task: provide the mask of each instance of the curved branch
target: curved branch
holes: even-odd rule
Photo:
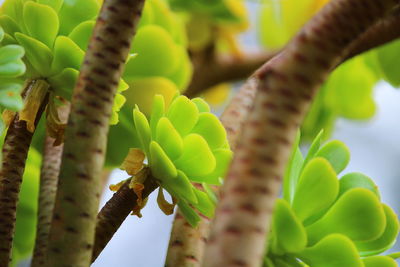
[[[95,240],[92,257],[92,262],[94,262],[113,236],[123,222],[137,204],[138,197],[134,191],[129,186],[131,179],[130,177],[104,206],[99,213],[97,217]],[[148,175],[143,184],[144,188],[142,192],[142,198],[146,199],[159,185],[153,177],[147,172]]]
[[[8,129],[2,149],[3,155],[0,176],[0,266],[8,266],[11,256],[11,250],[15,227],[16,213],[17,204],[28,152],[32,139],[33,133],[27,129],[27,122],[19,119],[19,114],[16,114]],[[36,127],[48,102],[48,92],[45,97],[40,104],[34,123],[34,128]],[[26,92],[27,96],[31,92],[37,89],[38,83],[43,83],[43,80],[34,80],[28,84]],[[47,82],[44,89],[47,92]]]
[[[192,58],[194,69],[192,80],[184,94],[190,98],[195,97],[211,87],[226,82],[231,82],[246,79],[257,69],[266,62],[276,55],[276,52],[261,52],[259,53],[244,55],[240,57],[228,55],[217,56],[212,58],[208,57],[202,58],[203,53]]]
[[[215,219],[212,225],[210,238],[206,248],[203,265],[208,267],[227,266],[260,266],[262,261],[274,205],[280,189],[285,166],[298,128],[319,86],[333,67],[341,61],[350,43],[394,7],[397,1],[393,0],[376,1],[372,0],[337,0],[329,2],[302,30],[281,53],[257,71],[254,76],[259,82],[253,106],[245,122],[233,161],[222,189]]]
[[[102,182],[100,178],[103,166],[111,112],[114,99],[125,62],[130,50],[130,45],[138,24],[145,0],[105,0],[96,23],[72,98],[71,112],[65,135],[65,141],[59,178],[59,182],[49,240],[46,266],[69,266],[84,267],[89,266],[91,261],[97,215]]]
[[[240,58],[233,56],[226,55],[218,57],[210,55],[206,56],[202,53],[197,54],[192,58],[194,69],[192,80],[185,93],[188,97],[195,97],[211,87],[221,83],[242,80],[248,77],[263,64],[273,58],[278,52],[271,51],[250,55],[245,55]],[[400,8],[397,8],[387,16],[371,27],[355,41],[351,44],[347,58],[351,58],[364,52],[394,40],[400,37]]]

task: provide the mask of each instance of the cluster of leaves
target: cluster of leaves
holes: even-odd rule
[[[140,143],[139,148],[145,153],[153,177],[157,179],[162,187],[176,200],[178,206],[189,223],[195,226],[200,219],[195,209],[206,216],[213,217],[215,205],[215,197],[209,185],[220,185],[222,177],[224,177],[227,166],[231,159],[232,153],[227,142],[225,130],[218,118],[210,112],[208,104],[200,98],[190,100],[184,96],[176,96],[169,107],[165,106],[164,98],[158,94],[154,99],[152,111],[149,121],[137,106],[133,111],[134,123]],[[196,183],[196,186],[191,183]]]
[[[162,94],[168,106],[174,96],[185,89],[190,81],[192,76],[192,67],[190,59],[187,52],[187,41],[183,21],[175,14],[170,9],[166,2],[159,0],[148,0],[145,5],[142,18],[136,35],[132,44],[132,51],[138,54],[135,58],[127,63],[123,78],[129,85],[129,89],[124,92],[127,101],[119,115],[119,124],[110,128],[107,151],[106,162],[106,166],[111,167],[119,166],[128,152],[129,147],[138,147],[138,143],[135,129],[131,114],[131,110],[137,105],[146,116],[150,116],[153,99],[156,94]]]
[[[2,5],[0,23],[5,31],[4,43],[11,44],[18,44],[25,48],[24,62],[28,68],[23,78],[28,79],[46,79],[50,86],[54,96],[60,96],[67,100],[71,98],[72,92],[78,76],[80,67],[91,35],[100,6],[99,0],[71,1],[22,0],[18,1],[8,0]],[[117,112],[124,103],[124,97],[118,93],[113,109],[112,124],[118,121]],[[119,88],[119,92],[127,89],[127,85],[121,80]]]
[[[347,147],[340,141],[331,141],[320,147],[322,132],[312,144],[305,159],[297,146],[293,152],[285,176],[283,198],[277,201],[274,213],[268,251],[265,261],[265,266],[271,267],[276,266],[311,266],[315,267],[344,266],[392,267],[397,265],[394,259],[389,256],[376,256],[392,247],[399,232],[399,224],[397,216],[390,207],[380,202],[380,195],[377,187],[370,178],[360,173],[349,173],[344,175],[338,180],[338,176],[348,164],[350,156]]]
[[[3,40],[5,36],[4,29],[0,26],[0,96],[0,113],[5,109],[16,111],[22,109],[23,103],[20,95],[22,86],[19,77],[25,73],[26,68],[22,60],[23,55],[24,57],[24,50],[21,46],[17,45],[4,45]],[[4,123],[0,117],[0,136],[3,132],[5,127]]]
[[[221,40],[228,35],[236,33],[245,30],[248,26],[246,10],[243,0],[220,0],[216,1],[204,0],[195,0],[191,1],[183,0],[169,0],[172,8],[177,11],[184,13],[186,18],[186,24],[189,43],[189,49],[196,51],[204,49],[207,46],[216,41]]]

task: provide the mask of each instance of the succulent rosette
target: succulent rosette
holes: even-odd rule
[[[0,25],[0,113],[5,109],[16,111],[21,109],[23,105],[22,100],[20,96],[22,85],[21,86],[22,81],[18,78],[24,74],[26,69],[25,65],[22,60],[22,58],[24,55],[24,50],[21,46],[12,44],[6,45],[2,44],[5,34],[3,29]],[[0,117],[0,135],[4,129],[4,123]]]
[[[379,255],[393,246],[399,232],[399,222],[396,214],[389,206],[381,203],[378,188],[370,178],[360,173],[347,173],[338,180],[338,176],[348,164],[350,155],[346,146],[340,141],[331,141],[320,147],[321,133],[314,141],[304,159],[298,147],[294,150],[285,177],[283,197],[277,201],[273,218],[268,250],[264,266],[306,266],[319,267],[348,266],[388,267],[397,266],[395,260],[390,256],[383,256]]]
[[[25,56],[23,60],[28,68],[23,78],[27,80],[36,79],[45,79],[48,83],[54,96],[60,96],[66,100],[70,100],[74,88],[88,43],[101,3],[97,0],[66,1],[60,0],[55,1],[37,0],[8,0],[1,6],[0,19],[0,24],[4,29],[5,33],[4,42],[8,44],[20,44],[25,50]],[[118,119],[117,112],[124,103],[124,97],[118,93],[114,103],[111,123],[117,123]],[[119,88],[119,93],[129,87],[121,80]]]
[[[177,205],[190,224],[196,225],[200,218],[194,209],[209,217],[213,216],[215,205],[215,199],[208,185],[220,185],[228,164],[232,158],[232,153],[227,142],[225,130],[218,118],[210,112],[208,104],[204,100],[197,98],[190,100],[184,96],[176,96],[168,108],[165,104],[164,99],[161,95],[157,95],[154,99],[152,111],[149,121],[138,107],[134,109],[133,114],[135,127],[140,143],[140,148],[146,156],[152,176],[158,180],[162,188],[169,192],[171,196],[177,200]]]
[[[128,148],[137,146],[138,144],[135,140],[136,132],[131,114],[132,109],[137,105],[146,116],[150,115],[154,96],[157,94],[163,95],[167,107],[174,96],[179,92],[183,92],[186,88],[191,79],[192,73],[192,65],[187,50],[187,44],[186,35],[183,22],[180,17],[173,13],[166,2],[161,0],[148,0],[145,4],[142,18],[138,27],[137,33],[132,44],[132,52],[137,55],[127,62],[123,76],[123,78],[129,85],[129,89],[123,92],[127,100],[119,115],[120,120],[119,124],[110,128],[108,148],[107,147],[106,165],[109,167],[115,167],[120,165],[128,152]]]

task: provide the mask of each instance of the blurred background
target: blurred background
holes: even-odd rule
[[[363,102],[364,98],[352,97],[350,108],[359,108],[366,112],[362,114],[355,114],[350,111],[348,106],[341,109],[331,116],[321,117],[315,122],[309,116],[307,125],[319,125],[327,128],[327,133],[331,135],[330,139],[338,139],[342,141],[350,148],[351,154],[350,164],[342,174],[350,172],[361,172],[374,179],[380,189],[383,202],[389,204],[398,214],[400,210],[399,196],[400,184],[400,144],[399,140],[400,130],[399,116],[400,112],[400,91],[387,82],[379,78],[373,79],[368,93],[367,100]],[[158,208],[155,193],[150,196],[147,206],[142,211],[143,217],[129,216],[102,253],[92,266],[97,267],[119,266],[162,267],[165,259],[173,216],[167,216]],[[238,12],[248,19],[248,25],[235,34],[238,42],[230,46],[231,52],[235,53],[233,46],[247,53],[259,53],[266,50],[274,51],[283,45],[308,17],[327,1],[316,1],[315,10],[306,16],[297,19],[296,26],[291,26],[287,33],[279,36],[265,35],[267,25],[278,28],[282,26],[260,18],[260,14],[266,15],[279,9],[272,0],[260,1],[244,0],[247,11],[240,5]],[[220,114],[224,107],[240,86],[241,82],[236,82],[231,86],[214,90],[218,93],[207,97],[214,101],[213,109],[216,114]],[[115,184],[128,177],[126,173],[117,169],[112,171],[108,185]],[[307,141],[319,130],[304,128],[305,140],[302,151],[307,151]],[[112,196],[113,192],[106,189],[102,199],[101,206]],[[327,110],[319,107],[314,107],[313,112],[326,114]],[[391,251],[400,250],[398,242]],[[20,266],[29,266],[28,261],[23,261]],[[331,100],[331,94],[320,101]],[[359,68],[354,67],[356,74],[364,65]],[[289,0],[281,0],[287,6]],[[327,92],[330,83],[323,88]],[[274,15],[279,20],[280,12]],[[375,101],[371,108],[371,98]],[[371,66],[369,58],[366,65]],[[359,79],[364,79],[363,72]],[[296,9],[292,7],[291,12]]]

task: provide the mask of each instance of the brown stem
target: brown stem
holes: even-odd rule
[[[183,267],[196,267],[201,266],[201,263],[208,238],[210,229],[210,221],[207,217],[201,216],[201,220],[196,228],[191,227],[178,209],[173,225],[165,265],[168,267],[178,266]],[[234,97],[221,116],[221,120],[227,132],[227,137],[232,150],[235,150],[239,131],[248,112],[254,99],[256,88],[256,79],[250,79],[241,89],[238,94]]]
[[[257,71],[254,77],[259,80],[255,101],[243,127],[233,161],[222,189],[215,219],[212,225],[210,238],[206,248],[203,265],[208,267],[225,266],[260,266],[262,261],[275,201],[280,189],[285,166],[298,128],[315,94],[316,90],[326,77],[330,70],[340,62],[351,42],[364,32],[367,28],[385,15],[398,2],[394,0],[377,1],[373,0],[335,0],[328,3],[319,14],[312,19],[281,53]]]
[[[195,97],[211,87],[225,82],[229,82],[246,79],[258,68],[271,58],[276,55],[276,52],[265,52],[261,53],[245,55],[239,58],[235,56],[224,55],[211,58],[203,53],[197,55],[192,58],[194,69],[192,80],[184,94],[189,97]]]
[[[84,267],[89,266],[91,261],[95,230],[96,220],[101,192],[101,172],[103,168],[109,125],[109,121],[115,96],[125,62],[130,50],[130,45],[142,12],[144,0],[105,0],[96,23],[72,98],[72,106],[68,124],[65,135],[65,141],[59,178],[59,182],[49,240],[46,267],[65,266]]]
[[[31,267],[40,267],[44,265],[47,253],[48,240],[55,201],[58,181],[58,177],[61,163],[61,159],[63,148],[63,144],[55,145],[58,140],[51,137],[49,132],[47,130],[44,144],[42,164],[40,178],[39,195],[38,212],[37,219],[38,217],[35,245],[34,251],[31,264]],[[65,106],[61,107],[58,113],[61,123],[66,123],[69,112],[69,106],[67,103]]]
[[[27,122],[19,119],[19,114],[16,114],[8,129],[2,149],[3,154],[2,163],[0,174],[0,266],[9,266],[9,262],[11,259],[11,248],[15,229],[16,211],[17,204],[28,151],[32,140],[33,132],[30,132],[27,128]],[[48,102],[48,93],[41,103],[34,122],[34,126],[36,126]],[[31,81],[25,94],[29,94],[29,91],[35,89],[35,85],[38,81]]]
[[[208,237],[210,221],[204,217],[199,223],[198,228],[192,228],[178,211],[173,225],[166,262],[166,266],[200,266],[203,253],[206,242],[204,242]],[[232,149],[234,150],[243,121],[253,103],[256,92],[258,80],[251,77],[244,85],[233,99],[221,116],[221,120],[227,131],[227,136]],[[400,14],[396,11],[380,21],[370,28],[350,45],[349,52],[344,58],[347,59],[383,44],[400,36]]]
[[[275,56],[278,52],[267,52],[251,55],[245,55],[241,58],[226,55],[218,57],[208,55],[209,53],[196,53],[192,58],[192,62],[194,67],[194,71],[191,83],[185,93],[189,97],[195,97],[211,87],[225,82],[229,82],[246,79],[258,68],[263,64]],[[351,45],[350,52],[346,58],[351,58],[366,51],[394,40],[400,37],[400,7],[394,10],[389,15],[372,26]]]
[[[61,157],[64,145],[54,146],[55,139],[46,134],[44,148],[40,180],[38,212],[38,217],[35,247],[31,265],[33,267],[44,266],[47,249],[47,245],[52,217],[57,187],[60,164],[61,164]]]
[[[122,186],[104,206],[99,213],[97,217],[95,240],[92,257],[92,262],[94,262],[113,236],[123,222],[137,204],[138,197],[134,191],[129,186],[131,179],[128,179]],[[153,179],[148,171],[148,175],[143,184],[144,188],[142,192],[142,198],[144,199],[148,197],[159,185],[154,178]]]

